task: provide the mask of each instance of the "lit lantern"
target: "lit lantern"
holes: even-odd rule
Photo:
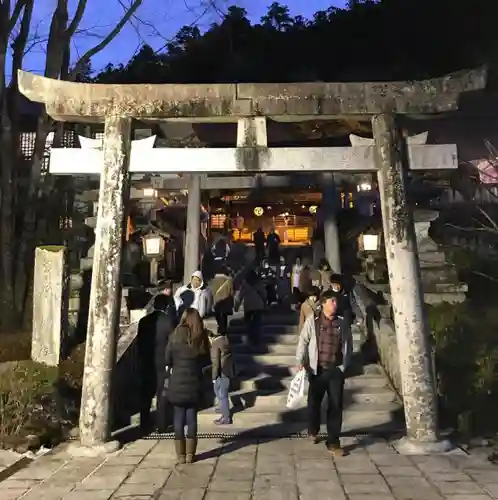
[[[158,194],[156,189],[152,188],[146,188],[144,189],[143,190],[143,197],[146,198],[157,198],[157,196]]]
[[[380,249],[380,235],[376,232],[370,231],[364,233],[360,235],[359,240],[359,247],[361,251],[368,252],[378,252]]]
[[[313,215],[317,213],[317,211],[318,207],[315,205],[313,205],[309,207],[309,213]]]
[[[262,207],[258,206],[259,207],[255,207],[253,211],[254,215],[258,217],[262,216],[264,213],[264,209]]]
[[[143,249],[145,257],[149,259],[158,259],[164,257],[165,243],[164,238],[158,233],[152,231],[147,234],[143,236],[142,240],[143,244]]]

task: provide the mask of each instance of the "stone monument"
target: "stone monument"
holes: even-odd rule
[[[35,253],[34,287],[33,298],[33,320],[31,357],[34,361],[51,366],[57,366],[61,360],[63,349],[63,344],[67,333],[69,277],[67,262],[67,252],[64,246],[44,246],[36,248]]]

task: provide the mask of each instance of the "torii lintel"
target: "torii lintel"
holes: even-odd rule
[[[45,104],[48,114],[58,121],[76,121],[103,122],[107,114],[112,113],[139,119],[184,119],[190,121],[234,121],[238,118],[256,116],[323,119],[347,115],[373,115],[385,112],[393,112],[401,114],[417,114],[440,113],[458,110],[459,100],[462,93],[484,89],[487,81],[487,68],[483,68],[453,73],[442,77],[419,81],[381,82],[360,82],[250,83],[174,84],[98,84],[76,83],[50,79],[27,72],[19,71],[19,87],[22,94],[32,101]]]

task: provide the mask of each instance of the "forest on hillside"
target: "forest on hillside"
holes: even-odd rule
[[[351,0],[346,9],[332,7],[315,13],[309,20],[299,15],[291,16],[287,6],[274,1],[258,23],[251,23],[245,9],[235,6],[230,6],[219,22],[202,32],[194,25],[182,27],[173,39],[157,51],[146,45],[125,65],[110,65],[97,75],[91,75],[94,81],[105,83],[150,83],[255,82],[393,80],[422,79],[441,75],[457,70],[488,64],[492,68],[498,52],[495,21],[498,17],[498,2],[494,0],[475,0],[471,2],[456,2],[452,0]]]

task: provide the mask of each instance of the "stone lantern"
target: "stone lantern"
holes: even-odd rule
[[[457,303],[465,301],[466,293],[468,288],[466,284],[459,281],[456,269],[447,263],[445,254],[440,249],[438,245],[429,235],[429,231],[432,223],[439,215],[437,211],[433,210],[414,210],[414,223],[420,263],[421,275],[425,302],[432,304],[443,302]]]

